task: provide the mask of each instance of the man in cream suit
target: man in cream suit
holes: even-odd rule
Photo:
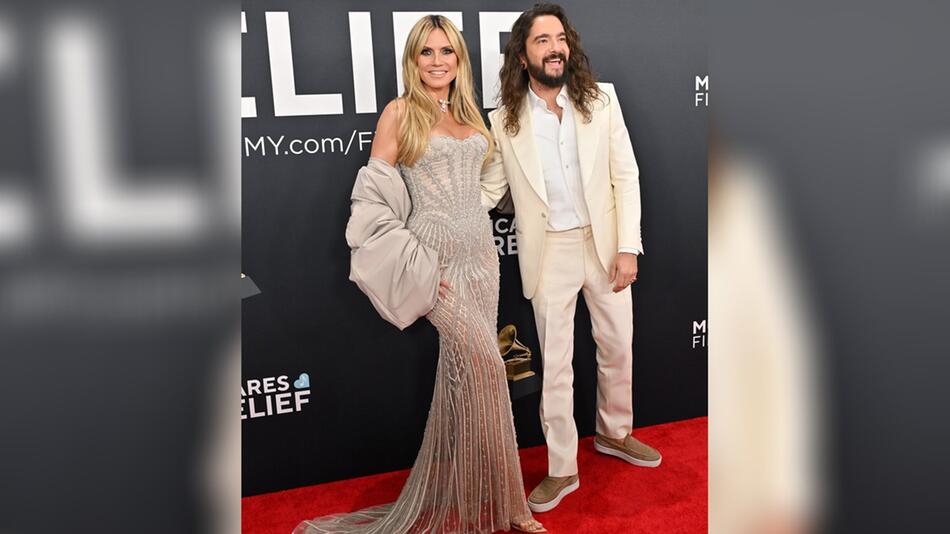
[[[551,4],[540,4],[522,14],[512,27],[501,75],[501,106],[489,114],[496,149],[482,176],[483,203],[490,209],[510,190],[517,220],[518,254],[524,294],[533,304],[543,363],[543,384],[540,415],[548,449],[548,476],[529,494],[528,505],[535,512],[546,512],[579,487],[577,460],[578,435],[573,417],[573,344],[574,316],[578,293],[582,291],[592,319],[592,334],[597,345],[598,383],[595,449],[642,467],[657,467],[661,461],[660,453],[632,437],[632,351],[633,317],[630,286],[637,278],[637,257],[641,254],[639,172],[614,86],[595,81],[577,36],[561,7]]]

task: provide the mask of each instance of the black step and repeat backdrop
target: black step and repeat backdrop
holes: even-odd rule
[[[493,108],[500,54],[512,22],[531,2],[489,1],[383,1],[245,0],[242,13],[243,55],[243,270],[261,291],[243,300],[243,494],[250,495],[409,467],[419,447],[432,393],[438,348],[436,332],[424,319],[402,332],[382,320],[348,277],[348,249],[343,236],[354,177],[367,160],[378,113],[398,93],[397,66],[407,31],[421,15],[437,11],[450,17],[462,30],[473,59],[474,74],[485,112]],[[706,415],[706,145],[709,80],[706,70],[705,4],[702,0],[561,2],[577,28],[600,81],[614,82],[641,169],[644,254],[635,288],[634,402],[636,427]],[[521,296],[514,218],[492,213],[501,267],[499,325],[516,324],[520,339],[537,354],[538,343],[530,303]],[[588,313],[581,303],[576,317],[575,414],[581,436],[594,431],[596,367]],[[543,444],[536,393],[512,401],[520,447]]]

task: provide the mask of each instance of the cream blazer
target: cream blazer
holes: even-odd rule
[[[575,126],[584,195],[590,215],[593,238],[598,257],[608,274],[620,246],[644,250],[641,242],[639,170],[614,87],[609,83],[598,83],[603,95],[594,104],[591,121],[586,124],[581,113],[575,109]],[[524,296],[530,300],[535,294],[538,284],[547,228],[548,204],[542,166],[535,143],[529,102],[527,94],[519,118],[521,127],[518,135],[509,136],[504,128],[504,106],[488,114],[496,148],[491,159],[485,166],[481,175],[482,203],[488,209],[494,208],[509,189],[515,207],[518,253]]]

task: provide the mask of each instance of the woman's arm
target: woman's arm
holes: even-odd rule
[[[383,159],[394,167],[398,156],[398,150],[399,120],[401,109],[401,103],[397,100],[392,100],[384,109],[379,118],[376,129],[370,155],[372,157]]]

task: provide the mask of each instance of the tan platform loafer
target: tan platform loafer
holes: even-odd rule
[[[658,467],[663,459],[658,451],[647,445],[628,435],[623,439],[615,439],[597,434],[594,441],[594,446],[597,451],[609,455],[617,457],[634,465],[644,467]]]
[[[536,513],[546,512],[556,507],[565,496],[579,488],[579,479],[577,474],[565,477],[546,477],[530,494],[527,501],[529,509]]]

